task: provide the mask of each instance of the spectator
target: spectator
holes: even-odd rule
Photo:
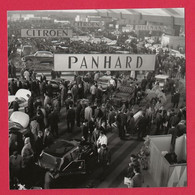
[[[91,87],[90,87],[91,101],[94,102],[96,95],[97,86],[93,83]]]
[[[133,170],[135,166],[136,167],[140,168],[140,164],[136,155],[135,154],[131,154],[130,157],[130,162],[129,162],[126,174],[126,177],[130,178],[134,178],[133,177],[135,174]]]
[[[34,151],[33,151],[30,143],[30,139],[28,136],[26,139],[25,137],[24,145],[23,150],[22,148],[21,154],[23,161],[23,167],[26,168],[31,166],[33,162],[34,155]]]
[[[47,106],[47,104],[51,103],[51,99],[47,93],[45,93],[44,96],[44,105],[43,103],[44,107],[45,109]]]
[[[14,101],[12,102],[13,106],[13,112],[16,111],[20,110],[19,109],[19,102],[18,104],[19,99],[16,97]]]
[[[92,109],[90,105],[88,105],[85,109],[85,120],[90,121],[91,121],[92,115]]]
[[[83,123],[82,130],[82,134],[86,142],[87,140],[88,142],[89,133],[89,129],[87,121],[84,121]]]
[[[72,133],[74,127],[75,121],[75,114],[76,116],[75,111],[72,107],[72,105],[70,105],[68,110],[67,113],[67,126],[68,128],[67,129],[69,133]]]
[[[38,131],[38,135],[36,140],[35,143],[35,156],[34,154],[35,158],[35,161],[38,161],[36,160],[40,157],[39,156],[41,153],[44,147],[43,144],[43,132],[42,131]]]
[[[82,101],[78,100],[76,108],[76,115],[77,127],[80,127],[81,117],[81,113],[82,107],[81,102]]]
[[[30,74],[28,70],[26,69],[23,74],[25,79],[27,80],[25,81],[29,81],[30,79]]]
[[[98,148],[99,149],[100,149],[101,145],[105,144],[106,146],[108,143],[108,139],[102,130],[101,132],[100,130],[100,135],[97,141],[97,146]],[[98,149],[98,151],[99,154],[99,150]]]
[[[133,187],[131,188],[138,187],[142,187],[143,179],[142,174],[141,176],[141,171],[139,167],[134,167],[133,172],[134,172],[134,176],[132,177],[130,181],[131,181],[130,185],[127,186],[130,188]]]
[[[43,143],[44,148],[47,147],[52,144],[54,140],[50,130],[47,128],[46,128],[44,132]]]
[[[40,131],[40,127],[38,122],[37,121],[35,117],[33,120],[32,118],[32,121],[30,123],[30,129],[34,139],[33,141],[35,142],[37,139],[38,135],[38,131]]]
[[[12,155],[11,154],[9,162],[10,164],[10,173],[11,177],[17,177],[19,180],[21,176],[22,162],[22,158],[20,154],[19,155],[17,151],[14,151]]]
[[[71,92],[74,104],[76,103],[78,96],[78,89],[76,84],[75,83],[71,89]]]

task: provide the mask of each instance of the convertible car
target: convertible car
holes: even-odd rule
[[[53,172],[53,175],[55,179],[60,178],[58,177],[69,175],[86,174],[87,172],[87,167],[91,158],[94,156],[94,152],[92,147],[89,143],[83,144],[75,140],[70,141],[66,140],[57,140],[55,143],[48,147],[43,150],[38,161],[38,165],[41,167]]]

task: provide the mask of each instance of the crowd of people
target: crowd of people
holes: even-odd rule
[[[172,134],[174,143],[175,138],[186,133],[186,121],[185,92],[180,91],[180,83],[179,79],[185,79],[185,59],[172,56],[167,52],[159,52],[156,56],[156,62],[155,71],[149,73],[139,82],[129,76],[116,74],[112,76],[109,86],[106,93],[97,82],[103,73],[97,72],[88,72],[85,76],[75,75],[74,81],[68,82],[62,79],[57,82],[57,92],[52,85],[51,81],[47,79],[43,73],[38,80],[36,71],[32,70],[27,67],[22,67],[20,71],[20,76],[16,78],[16,68],[11,59],[8,68],[9,77],[12,78],[9,84],[9,94],[14,95],[20,89],[27,89],[32,92],[28,99],[28,103],[26,111],[30,118],[30,135],[19,141],[14,139],[10,134],[10,166],[11,182],[16,178],[21,179],[21,173],[28,175],[32,171],[32,167],[39,157],[43,149],[47,147],[53,143],[55,139],[59,138],[61,133],[66,133],[73,135],[76,127],[81,130],[82,141],[92,143],[95,151],[97,152],[97,162],[102,166],[104,171],[111,162],[111,155],[109,151],[109,140],[106,134],[117,132],[121,140],[127,140],[131,137],[136,137],[138,141],[143,141],[145,136],[152,134],[158,135],[163,134]],[[108,45],[103,41],[98,43],[90,42],[66,40],[64,44],[68,49],[65,53],[89,53],[93,52],[102,53],[115,53],[116,49]],[[144,147],[138,155],[131,155],[131,162],[129,166],[127,175],[132,181],[129,187],[141,187],[143,181],[140,175],[143,168],[148,168]],[[134,87],[134,101],[123,104],[116,108],[111,102],[112,96],[117,90],[119,85],[127,85],[130,80]],[[158,88],[160,90],[159,84],[155,79],[156,74],[164,74],[169,75],[163,90],[168,102],[169,98],[172,104],[168,107],[160,99],[156,98],[146,102],[143,105],[143,101],[147,94],[148,89]],[[144,54],[157,52],[143,46],[141,50],[138,47],[138,42],[134,41],[127,43],[121,38],[117,43],[121,48],[122,51],[127,51],[130,53],[140,53]],[[41,42],[37,39],[33,41],[34,48],[41,49],[42,45],[49,45],[43,49],[52,51],[51,42],[47,40]],[[17,43],[17,36],[10,38],[12,41],[9,45],[9,56],[16,51]],[[14,102],[14,107],[13,111],[19,111],[19,105],[17,97]],[[59,122],[63,120],[67,125],[61,130],[58,129]],[[137,111],[141,111],[138,119],[133,118]],[[62,115],[61,109],[65,110],[64,115]],[[53,79],[56,77],[51,75]]]
[[[33,163],[38,159],[40,154],[43,149],[53,143],[53,141],[59,137],[59,131],[58,124],[60,120],[66,120],[67,127],[62,131],[72,134],[76,128],[80,128],[82,133],[82,140],[93,143],[94,149],[98,155],[98,162],[105,168],[110,164],[109,150],[107,146],[109,146],[109,141],[107,137],[107,133],[113,133],[116,128],[121,139],[126,139],[129,135],[136,136],[139,141],[142,141],[145,136],[151,134],[164,134],[171,133],[175,138],[186,133],[186,129],[185,120],[186,120],[185,107],[178,107],[179,99],[176,104],[172,99],[173,105],[168,110],[164,108],[159,99],[156,103],[150,102],[144,107],[141,107],[142,113],[140,119],[136,121],[134,115],[136,112],[134,107],[138,104],[138,96],[146,91],[149,87],[157,85],[153,76],[147,75],[140,83],[136,85],[135,96],[135,100],[133,104],[123,104],[122,107],[116,108],[107,101],[110,97],[110,90],[115,91],[116,83],[119,82],[128,83],[125,75],[121,79],[113,77],[111,84],[106,94],[96,82],[99,72],[92,73],[88,73],[84,80],[80,75],[76,76],[73,82],[66,83],[62,80],[59,85],[58,95],[54,95],[52,86],[49,80],[42,74],[39,80],[36,78],[36,74],[30,73],[27,69],[21,72],[21,79],[18,78],[17,81],[12,80],[10,84],[10,94],[14,94],[18,89],[23,88],[30,90],[32,94],[28,100],[28,105],[26,111],[30,118],[30,126],[31,136],[24,139],[23,143],[15,143],[10,145],[10,173],[17,177],[21,169],[30,170]],[[171,95],[173,100],[178,92],[177,84],[170,79],[167,85],[166,95]],[[65,116],[61,116],[61,109],[65,108]],[[134,169],[135,174],[139,173],[139,169]],[[18,110],[20,106],[16,106],[14,111]],[[24,145],[20,151],[18,146]]]

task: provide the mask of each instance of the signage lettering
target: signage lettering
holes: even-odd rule
[[[149,55],[126,54],[54,54],[54,67],[55,71],[122,71],[127,70],[125,71],[136,70],[154,70],[156,56],[151,54]]]
[[[21,32],[21,37],[72,37],[72,30],[70,29],[22,29]]]

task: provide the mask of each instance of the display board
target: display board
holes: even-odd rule
[[[154,70],[155,64],[156,55],[144,55],[124,54],[54,54],[54,70],[57,71],[109,71],[120,71],[139,70],[137,71],[144,70],[148,70],[146,71]]]

